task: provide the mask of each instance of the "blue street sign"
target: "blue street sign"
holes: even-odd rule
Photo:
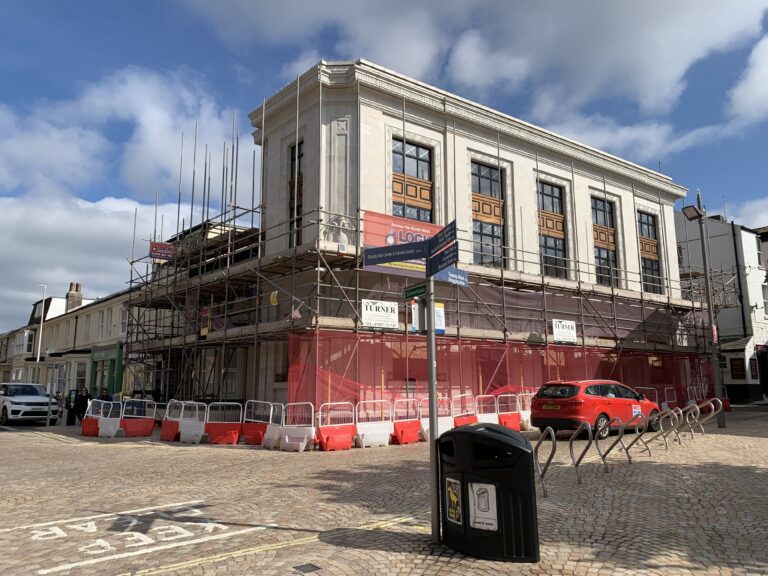
[[[430,256],[435,254],[447,246],[452,242],[456,241],[457,237],[456,221],[454,220],[441,229],[439,232],[432,237],[428,239],[429,247],[429,254]]]
[[[394,262],[399,262],[425,258],[427,257],[427,241],[415,242],[382,247],[376,247],[366,248],[364,252],[364,266],[370,266]]]
[[[442,270],[456,263],[458,260],[459,253],[458,248],[458,242],[453,242],[450,246],[441,252],[431,257],[427,261],[426,274],[429,278]]]
[[[448,267],[434,275],[434,279],[436,280],[445,282],[459,286],[464,287],[468,286],[468,274],[466,271],[453,267]]]

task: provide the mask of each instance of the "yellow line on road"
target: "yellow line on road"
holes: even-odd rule
[[[320,539],[320,533],[310,536],[289,541],[261,545],[209,556],[201,557],[156,568],[147,569],[132,573],[133,576],[148,576],[167,573],[172,571],[188,569],[199,565],[233,559],[247,555],[254,554],[316,542]],[[417,520],[414,516],[396,518],[354,528],[358,530],[376,530],[410,521]]]

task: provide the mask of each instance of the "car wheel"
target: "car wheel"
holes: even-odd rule
[[[657,419],[658,414],[658,410],[653,410],[649,416],[649,420],[648,429],[653,432],[658,432],[660,428],[660,423],[658,417]]]
[[[608,437],[610,433],[610,428],[608,424],[610,420],[606,414],[600,414],[597,419],[595,423],[595,436],[600,439],[604,439]],[[605,428],[601,430],[604,425]]]
[[[3,406],[2,413],[1,415],[0,413],[0,425],[7,425],[8,423],[8,416],[7,409]]]

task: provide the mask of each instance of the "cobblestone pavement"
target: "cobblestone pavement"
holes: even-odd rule
[[[611,473],[605,473],[593,450],[582,464],[584,483],[579,486],[569,460],[566,437],[560,437],[558,452],[547,476],[549,497],[538,496],[541,562],[537,564],[512,564],[473,559],[429,542],[428,454],[424,444],[328,453],[278,453],[250,447],[189,446],[144,439],[101,440],[76,436],[76,429],[0,428],[0,573],[4,575],[112,574],[283,575],[435,574],[448,575],[547,574],[581,575],[650,574],[768,574],[768,410],[742,409],[729,414],[728,429],[718,430],[711,421],[706,434],[668,448],[656,444],[650,457],[633,447],[633,465],[618,450],[609,456]]]

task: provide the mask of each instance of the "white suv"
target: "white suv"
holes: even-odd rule
[[[51,406],[50,411],[51,425],[55,425],[58,417],[58,403],[54,400],[49,400],[44,386],[38,384],[24,383],[15,383],[0,384],[0,425],[5,425],[15,421],[29,421],[40,420],[44,422],[48,416],[48,407],[49,401]]]

